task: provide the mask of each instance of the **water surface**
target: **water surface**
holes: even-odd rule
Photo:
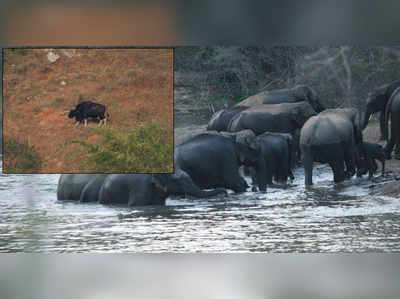
[[[194,199],[168,198],[165,207],[151,207],[129,208],[122,206],[104,206],[96,203],[82,204],[71,202],[57,202],[56,191],[59,175],[0,175],[0,252],[367,252],[391,252],[400,250],[400,201],[396,198],[368,196],[368,188],[371,183],[365,178],[359,179],[355,178],[338,187],[333,186],[331,172],[327,166],[317,166],[314,171],[314,189],[305,191],[303,169],[295,170],[296,177],[292,187],[287,189],[269,188],[266,194],[249,192],[210,199]]]

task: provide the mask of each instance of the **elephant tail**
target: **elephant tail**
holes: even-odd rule
[[[387,136],[389,137],[388,133],[388,129],[389,115],[391,112],[391,107],[393,102],[395,98],[400,92],[400,87],[398,87],[391,95],[389,100],[386,106],[385,111],[384,126],[383,131],[384,129],[385,136]]]

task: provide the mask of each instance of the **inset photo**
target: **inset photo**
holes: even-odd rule
[[[55,173],[173,173],[173,48],[8,48],[3,50],[3,173],[12,174]]]

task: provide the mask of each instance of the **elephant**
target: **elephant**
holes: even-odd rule
[[[391,154],[394,146],[396,145],[396,151],[395,158],[400,161],[400,100],[400,86],[392,94],[387,104],[385,112],[384,132],[388,137],[389,116],[390,118],[391,124],[390,137],[385,147],[385,153],[387,159],[391,159]]]
[[[207,130],[209,131],[214,130],[218,132],[223,131],[227,131],[228,125],[231,119],[238,113],[249,108],[246,106],[236,106],[229,108],[220,110],[215,113],[214,113],[207,126]]]
[[[107,176],[107,174],[62,174],[59,179],[57,190],[57,199],[62,201],[63,200],[73,200],[83,202],[92,202],[98,200],[99,191],[101,186],[103,182]]]
[[[359,162],[358,153],[365,153],[361,147],[363,140],[362,140],[360,115],[358,110],[354,108],[339,109],[328,109],[309,119],[304,125],[300,133],[300,144],[305,172],[305,185],[309,186],[313,184],[312,180],[313,162],[328,163],[333,171],[335,183],[344,181],[345,177],[352,177],[355,173],[355,165]],[[346,172],[344,169],[344,162],[346,165]]]
[[[260,145],[262,154],[263,163],[265,163],[266,181],[268,185],[273,185],[272,179],[281,184],[286,184],[288,176],[292,181],[294,178],[292,171],[293,139],[290,134],[276,133],[266,132],[261,135],[257,136],[257,140]],[[258,175],[252,171],[252,168],[250,171],[252,175],[253,183],[258,181]]]
[[[262,163],[260,146],[253,139],[248,136],[226,136],[209,133],[205,133],[193,137],[175,148],[175,169],[179,169],[187,173],[193,179],[194,183],[202,189],[223,187],[238,192],[245,192],[248,186],[246,182],[239,173],[239,166],[242,165],[254,167],[261,177],[258,183],[260,191],[266,191],[265,172],[264,164]]]
[[[380,129],[381,135],[380,140],[387,140],[388,138],[387,133],[384,129],[385,119],[385,112],[387,104],[390,98],[393,93],[400,85],[400,80],[398,80],[381,86],[371,93],[369,95],[367,100],[366,109],[363,119],[362,129],[365,129],[368,124],[371,115],[377,112],[381,112],[380,115]]]
[[[166,189],[158,186],[153,182],[152,174],[110,174],[105,179],[99,191],[98,201],[102,204],[126,204],[130,206],[159,205],[164,205],[167,197],[169,195]]]
[[[316,115],[315,111],[308,102],[304,102],[293,103],[271,104],[262,104],[251,107],[235,115],[230,122],[228,128],[228,132],[236,132],[247,129],[251,129],[257,136],[267,131],[272,132],[293,134],[296,130],[301,128],[306,121],[312,116]]]
[[[363,156],[361,153],[359,156],[360,161],[359,164],[359,168],[357,171],[357,176],[360,177],[368,172],[369,172],[369,179],[371,179],[373,175],[377,170],[378,166],[377,167],[376,159],[380,161],[382,165],[382,177],[385,172],[385,153],[384,148],[380,145],[375,143],[363,142],[362,146],[367,156]]]
[[[172,174],[71,174],[64,174],[60,177],[57,190],[57,200],[97,201],[103,204],[126,204],[130,206],[155,205],[164,205],[166,198],[170,195],[188,195],[199,198],[211,197],[220,194],[227,194],[225,189],[219,188],[212,190],[201,190],[193,182],[189,175],[178,169]],[[88,200],[81,200],[86,197]]]
[[[308,102],[313,108],[316,112],[320,112],[326,109],[322,103],[314,90],[308,86],[304,85],[298,85],[292,88],[268,91],[264,91],[249,97],[242,101],[235,106],[252,106],[262,104],[271,104],[292,103],[304,101]]]

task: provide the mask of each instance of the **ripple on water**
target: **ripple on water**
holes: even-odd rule
[[[398,251],[400,247],[399,200],[394,198],[368,196],[369,182],[365,179],[354,179],[336,187],[332,185],[332,175],[328,167],[318,164],[314,171],[314,186],[309,190],[305,191],[303,169],[295,169],[295,179],[289,188],[268,188],[267,193],[247,191],[241,194],[229,193],[228,197],[218,197],[210,199],[168,198],[165,207],[140,207],[131,209],[119,206],[105,206],[97,204],[80,204],[72,202],[56,202],[56,194],[58,175],[0,175],[0,252],[171,252],[279,252]]]

